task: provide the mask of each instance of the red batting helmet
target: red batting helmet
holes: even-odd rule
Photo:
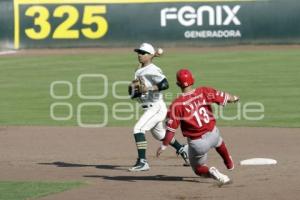
[[[185,88],[183,87],[187,87],[194,84],[194,79],[192,73],[187,69],[182,69],[177,72],[177,83],[180,87]]]

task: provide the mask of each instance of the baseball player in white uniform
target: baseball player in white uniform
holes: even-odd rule
[[[149,165],[146,159],[146,155],[147,143],[145,135],[146,131],[151,131],[154,138],[160,141],[164,140],[166,132],[165,125],[164,121],[167,113],[167,108],[165,103],[163,99],[163,95],[161,91],[168,89],[169,85],[167,80],[161,69],[151,62],[154,56],[155,57],[156,52],[152,45],[148,43],[143,43],[140,47],[134,50],[138,55],[138,59],[140,64],[140,68],[136,70],[134,78],[142,81],[144,85],[142,93],[131,97],[137,99],[141,105],[144,111],[143,115],[141,117],[135,125],[133,131],[138,153],[138,158],[135,165],[128,170],[131,171],[145,171],[150,169]],[[176,153],[182,157],[185,161],[185,165],[189,165],[188,157],[187,152],[188,150],[187,145],[181,145],[174,137],[169,144],[176,149]]]

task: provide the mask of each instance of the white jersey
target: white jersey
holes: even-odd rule
[[[146,87],[151,87],[154,85],[156,85],[162,81],[162,80],[167,77],[163,74],[161,69],[152,63],[144,67],[138,69],[135,73],[135,79],[142,79],[144,82]],[[154,103],[159,101],[163,101],[163,94],[159,91],[151,91],[151,90],[143,94],[142,95],[142,96],[138,98],[139,100],[142,104]]]

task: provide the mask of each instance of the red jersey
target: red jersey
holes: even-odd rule
[[[196,139],[201,137],[205,132],[212,131],[215,126],[216,121],[213,115],[211,104],[216,103],[220,105],[226,105],[228,98],[228,94],[224,92],[215,90],[215,89],[207,87],[200,87],[195,89],[188,93],[184,93],[172,102],[169,109],[167,116],[167,130],[174,133],[176,129],[180,126],[184,137],[188,137],[192,139]]]

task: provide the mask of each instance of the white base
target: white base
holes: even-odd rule
[[[267,158],[250,158],[252,159],[248,159],[240,161],[240,165],[273,165],[277,164],[277,161],[273,159]]]
[[[13,54],[17,52],[12,50],[10,51],[0,51],[0,55],[4,55]]]

